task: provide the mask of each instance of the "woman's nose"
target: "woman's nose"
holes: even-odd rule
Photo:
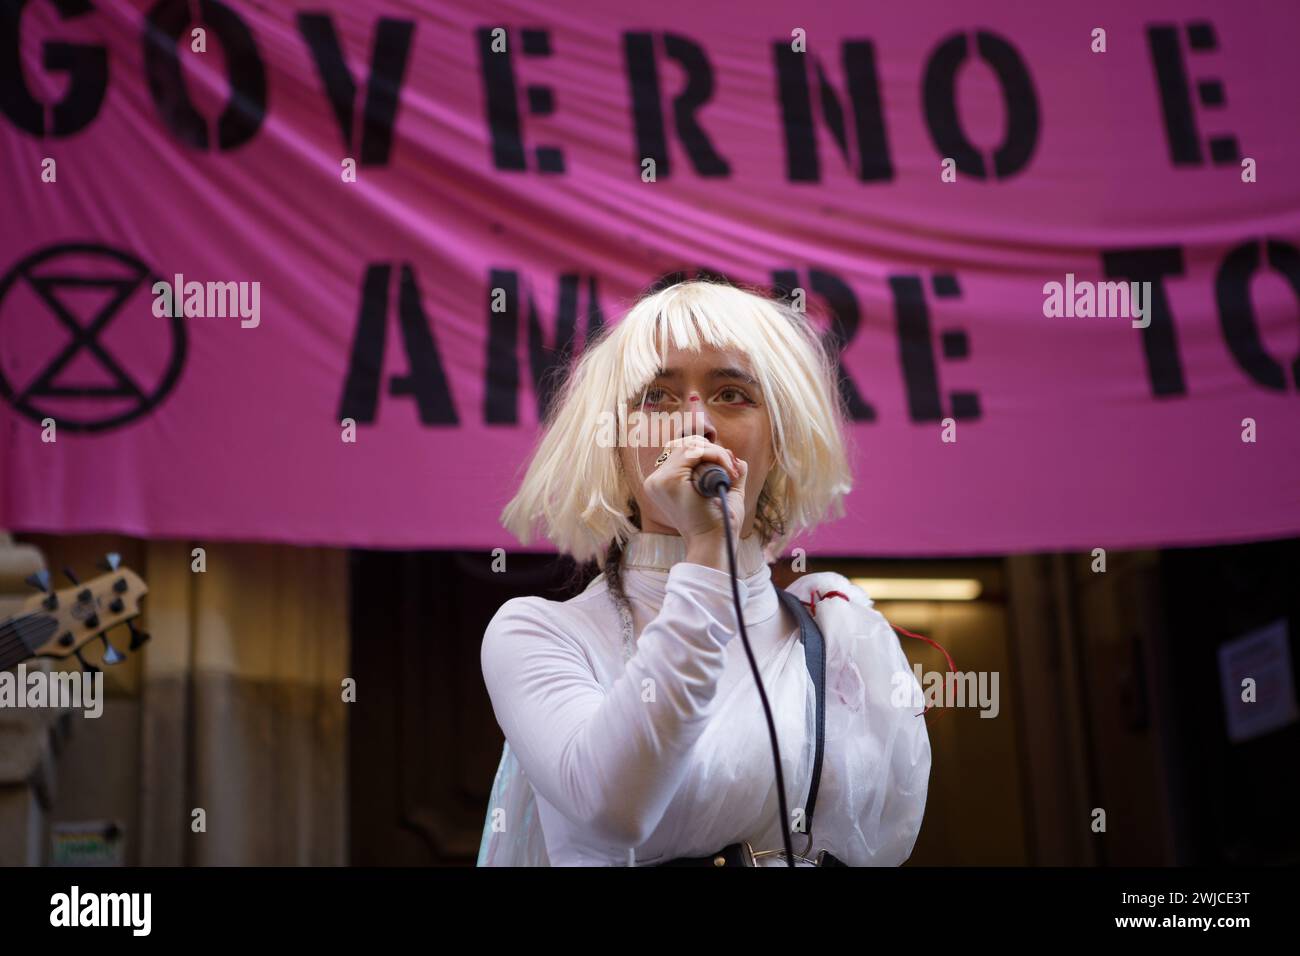
[[[683,422],[684,434],[701,436],[711,443],[717,443],[717,432],[712,422],[704,403],[696,393],[692,393],[688,396]]]

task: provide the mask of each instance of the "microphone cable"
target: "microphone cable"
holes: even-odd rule
[[[717,498],[722,513],[733,599],[740,635],[758,690],[768,728],[774,760],[783,842],[788,867],[796,867],[788,820],[788,814],[783,775],[776,730],[771,710],[744,624],[739,589],[736,555],[731,533],[730,515],[725,496],[732,485],[726,471],[716,464],[704,463],[695,480],[696,490],[706,498]]]

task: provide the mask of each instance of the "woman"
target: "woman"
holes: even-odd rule
[[[504,526],[527,544],[536,520],[559,550],[582,562],[599,560],[603,571],[579,595],[563,603],[530,596],[506,601],[487,627],[480,654],[485,683],[506,741],[485,823],[478,865],[649,865],[710,854],[744,840],[759,852],[783,847],[770,734],[737,624],[720,505],[695,492],[691,470],[702,461],[721,465],[733,481],[727,500],[745,627],[775,721],[795,852],[809,857],[823,848],[850,866],[899,865],[911,854],[924,811],[930,767],[929,735],[911,697],[920,690],[893,630],[862,590],[835,572],[804,574],[788,590],[810,607],[824,638],[826,661],[824,756],[810,834],[798,826],[813,780],[816,699],[794,615],[778,599],[768,566],[794,534],[814,528],[852,487],[835,366],[806,318],[785,304],[733,286],[691,280],[649,295],[584,351],[555,406],[520,488],[501,516]],[[774,854],[762,864],[788,865]]]

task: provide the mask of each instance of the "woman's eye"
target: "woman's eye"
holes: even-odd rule
[[[661,405],[666,403],[669,398],[667,391],[659,386],[647,389],[643,394],[641,401],[646,405]],[[749,396],[741,389],[729,386],[721,390],[718,395],[726,404],[736,404],[750,401]]]

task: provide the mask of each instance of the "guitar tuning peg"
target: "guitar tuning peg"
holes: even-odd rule
[[[79,647],[74,653],[82,668],[86,673],[93,674],[100,672],[100,668],[86,661],[83,657]]]
[[[133,621],[128,621],[127,624],[132,637],[129,647],[129,651],[134,651],[150,639],[151,635],[147,632],[137,630]]]
[[[126,656],[117,650],[108,639],[107,632],[101,632],[99,636],[103,642],[105,647],[105,651],[103,657],[104,662],[109,665],[114,665],[120,663],[126,659]]]
[[[80,582],[76,574],[72,571],[70,567],[65,566],[63,569],[63,574],[70,580],[73,585],[79,585]]]
[[[116,571],[119,567],[121,563],[121,557],[120,553],[114,552],[108,552],[99,563],[99,567],[109,572]]]
[[[48,569],[42,569],[30,575],[25,579],[26,583],[38,590],[46,593],[50,592],[51,581]]]

